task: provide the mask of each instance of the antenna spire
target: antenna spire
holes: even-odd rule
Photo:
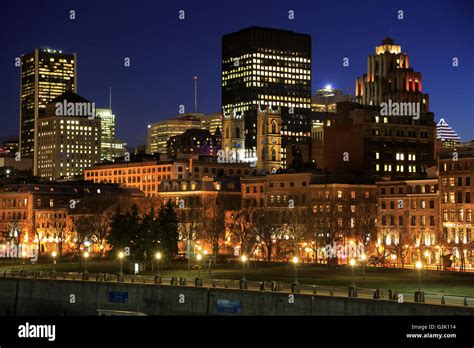
[[[198,75],[194,76],[194,111],[196,114],[197,110],[197,84],[198,76],[196,76]]]
[[[109,87],[109,109],[112,110],[112,87]]]

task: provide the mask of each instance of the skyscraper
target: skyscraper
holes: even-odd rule
[[[44,113],[40,117],[38,121],[37,155],[38,161],[37,166],[38,176],[47,180],[70,179],[82,175],[85,168],[90,167],[100,162],[101,154],[101,120],[95,115],[94,104],[74,93],[68,91],[48,103]],[[65,108],[59,109],[62,104]]]
[[[227,132],[229,141],[223,141],[223,147],[232,150],[244,150],[261,160],[261,155],[257,150],[257,122],[259,106],[263,108],[271,106],[279,107],[281,111],[281,132],[282,138],[280,160],[282,168],[302,165],[309,162],[311,124],[309,118],[311,107],[311,35],[295,33],[291,31],[256,27],[250,27],[237,32],[224,35],[222,41],[222,105],[224,122],[229,128],[222,131],[225,140]],[[240,132],[245,138],[244,144],[239,142]],[[244,130],[239,127],[242,119],[244,124]]]
[[[408,54],[401,52],[401,45],[395,45],[393,38],[387,37],[382,41],[382,45],[376,46],[374,55],[369,55],[367,62],[367,73],[356,79],[356,102],[366,105],[378,105],[389,100],[400,102],[420,103],[420,108],[421,112],[425,113],[429,111],[429,98],[427,94],[422,93],[422,76],[420,72],[416,72],[410,68]]]
[[[179,114],[176,118],[166,120],[152,123],[148,125],[147,136],[147,153],[152,154],[158,153],[163,154],[167,154],[167,142],[170,138],[170,137],[183,134],[187,129],[201,129],[208,130],[214,135],[218,127],[222,128],[222,115],[218,113],[207,115],[198,113]]]
[[[20,117],[20,151],[22,156],[34,157],[34,174],[37,175],[37,137],[38,121],[39,117],[43,115],[46,106],[51,100],[67,91],[77,92],[76,54],[64,54],[60,51],[48,49],[36,49],[32,52],[21,56],[21,68]]]
[[[441,118],[439,122],[437,124],[437,137],[441,142],[443,147],[454,147],[460,143],[460,138],[456,132],[451,128],[443,118]]]
[[[316,91],[315,95],[312,96],[311,101],[311,108],[312,112],[336,112],[336,106],[338,102],[351,101],[351,94],[342,94],[342,90],[333,88],[329,85]]]
[[[113,161],[113,158],[117,156],[116,152],[115,129],[115,116],[111,109],[97,108],[96,111],[96,116],[100,119],[101,123],[101,160]]]

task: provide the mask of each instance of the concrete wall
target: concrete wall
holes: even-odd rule
[[[474,308],[412,303],[399,303],[390,301],[331,297],[332,296],[293,295],[285,293],[215,289],[147,284],[135,284],[127,283],[38,279],[0,278],[0,315],[97,315],[97,309],[109,309],[144,312],[149,315],[358,315],[474,315]],[[109,302],[110,291],[127,293],[128,297],[124,303]]]

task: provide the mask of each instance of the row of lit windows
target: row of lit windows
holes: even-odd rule
[[[447,178],[448,177],[443,177],[442,180],[442,186],[444,187],[448,186],[448,178],[449,180],[449,186],[454,187],[456,183],[456,179],[455,177],[451,177]],[[471,178],[470,176],[466,176],[464,179],[465,184],[464,185],[467,186],[471,186]],[[457,186],[459,187],[463,186],[463,181],[463,177],[457,177]]]
[[[386,172],[391,172],[393,168],[397,172],[405,172],[405,166],[403,165],[397,165],[392,167],[392,164],[384,164],[383,167],[383,171]],[[416,173],[416,165],[408,165],[406,167],[409,173]],[[379,164],[375,164],[375,171],[380,171],[381,167],[381,165]]]

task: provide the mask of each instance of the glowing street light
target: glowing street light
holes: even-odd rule
[[[299,260],[297,256],[294,256],[292,260],[293,264],[294,264],[295,276],[294,284],[297,285],[298,283],[297,272],[298,268],[297,267]]]
[[[423,266],[422,262],[421,261],[417,261],[415,265],[418,270],[419,285],[418,290],[421,290],[421,270]]]
[[[202,260],[202,256],[199,252],[196,257],[198,264],[198,278],[200,278],[200,261]]]
[[[247,259],[246,255],[242,255],[241,258],[242,263],[243,267],[242,281],[246,281],[246,267],[245,262],[246,264]]]
[[[23,271],[25,270],[25,263],[27,256],[27,252],[24,250],[22,251]]]
[[[120,251],[118,255],[120,262],[120,272],[119,274],[121,278],[123,275],[123,262],[124,254],[121,250],[121,253]]]
[[[57,273],[56,272],[56,258],[57,254],[56,251],[53,251],[51,255],[52,255],[53,259],[53,274]]]
[[[85,265],[85,272],[83,273],[88,274],[87,261],[89,256],[89,252],[87,250],[85,253],[84,251]]]
[[[155,256],[157,260],[157,275],[159,278],[160,274],[160,261],[162,257],[162,254],[159,252],[157,252]]]
[[[355,288],[355,273],[354,269],[356,264],[356,262],[354,258],[351,258],[349,263],[352,269],[352,287]]]

